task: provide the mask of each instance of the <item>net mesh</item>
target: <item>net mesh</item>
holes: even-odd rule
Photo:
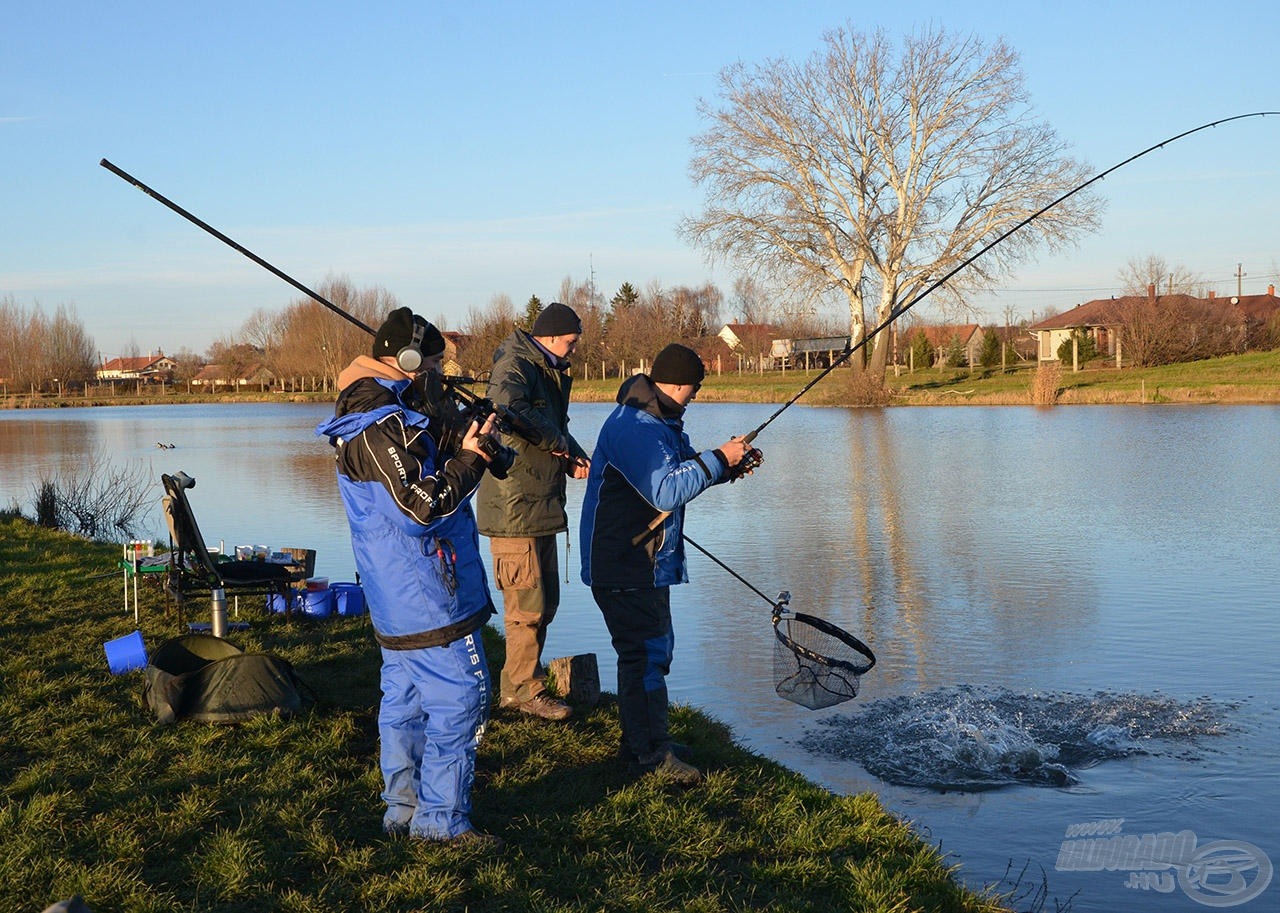
[[[874,665],[875,658],[869,647],[847,632],[819,618],[798,613],[787,617],[775,616],[774,672],[776,692],[779,696],[810,709],[830,707],[857,696],[860,677]]]

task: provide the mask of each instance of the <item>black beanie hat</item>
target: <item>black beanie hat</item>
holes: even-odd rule
[[[392,311],[378,330],[373,343],[372,352],[373,357],[378,358],[389,356],[396,357],[402,349],[411,345],[414,337],[415,325],[422,328],[422,338],[418,348],[424,359],[441,353],[445,350],[445,341],[439,330],[427,320],[415,314],[407,307],[401,307]]]
[[[562,303],[554,302],[547,305],[539,314],[535,320],[531,329],[531,335],[538,337],[546,337],[581,334],[582,330],[581,321],[573,309]]]
[[[701,383],[705,376],[705,368],[699,355],[688,347],[678,344],[670,344],[660,351],[654,360],[649,376],[654,382],[681,385],[696,385]]]

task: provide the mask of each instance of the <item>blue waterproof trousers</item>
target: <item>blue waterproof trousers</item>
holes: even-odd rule
[[[444,646],[410,650],[382,650],[381,684],[383,695],[378,714],[386,810],[383,823],[386,830],[395,831],[408,827],[409,835],[428,840],[446,840],[472,828],[470,791],[474,775],[476,752],[488,716],[489,700],[488,671],[479,630]]]
[[[648,589],[592,587],[593,596],[602,613],[617,655],[618,701],[623,743],[642,764],[656,761],[670,749],[671,741],[668,726],[668,694],[666,681],[673,655],[674,639],[668,587]]]

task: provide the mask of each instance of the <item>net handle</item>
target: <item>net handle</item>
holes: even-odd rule
[[[748,581],[686,534],[684,534],[682,539],[699,551],[752,591],[768,602],[773,609],[773,615],[776,625],[776,620],[785,609],[785,605],[789,602],[790,594],[786,592],[780,594],[777,600],[771,599]]]

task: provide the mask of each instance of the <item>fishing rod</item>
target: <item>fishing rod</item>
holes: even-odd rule
[[[856,343],[845,348],[844,352],[825,369],[744,438],[747,443],[752,443],[759,434],[802,396],[914,306],[954,276],[1014,233],[1061,203],[1122,167],[1162,147],[1200,131],[1237,120],[1274,115],[1280,115],[1280,111],[1261,111],[1222,118],[1185,131],[1153,145],[1106,169],[1052,201],[995,238],[942,276],[909,301],[892,309],[888,317],[866,334]]]
[[[270,263],[136,178],[104,158],[99,164],[159,202],[204,230],[316,301],[371,335],[376,335],[375,330],[344,310],[275,267]]]
[[[99,164],[118,176],[297,289],[372,336],[376,336],[375,330],[343,309],[282,271],[264,259],[130,174],[103,158]],[[536,446],[541,440],[541,434],[536,427],[509,408],[465,390],[461,385],[465,383],[479,383],[475,377],[445,377],[441,375],[440,380],[449,394],[461,403],[462,409],[452,424],[462,426],[455,429],[458,443],[472,419],[483,423],[490,413],[496,413],[498,430],[521,437]]]

